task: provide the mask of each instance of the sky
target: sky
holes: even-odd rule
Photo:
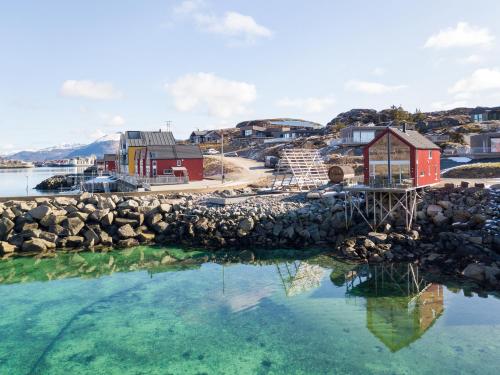
[[[277,117],[301,118],[325,124],[339,113],[354,108],[382,109],[401,104],[405,109],[429,111],[464,106],[500,106],[500,1],[496,0],[251,0],[74,0],[17,0],[0,2],[0,154],[61,144],[88,143],[105,135],[127,130],[154,130],[165,126],[169,120],[176,139],[186,139],[192,130],[230,127],[243,120]]]

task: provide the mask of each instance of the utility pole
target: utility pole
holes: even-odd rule
[[[225,183],[224,168],[224,132],[222,128],[221,133],[221,179],[223,185]]]

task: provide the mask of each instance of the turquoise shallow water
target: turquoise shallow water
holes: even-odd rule
[[[46,260],[22,259],[0,262],[0,374],[497,374],[500,367],[500,300],[492,295],[480,297],[468,290],[428,282],[416,269],[406,266],[395,268],[350,266],[321,256],[305,260],[268,260],[259,264],[241,264],[223,265],[207,262],[200,251],[185,254],[177,249],[136,248],[121,253],[65,255]],[[173,257],[187,260],[173,263]]]

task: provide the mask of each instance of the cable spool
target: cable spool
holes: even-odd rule
[[[350,179],[354,178],[355,174],[354,170],[351,166],[341,165],[334,165],[329,168],[328,173],[329,178],[332,183],[337,184],[342,182],[348,179]]]

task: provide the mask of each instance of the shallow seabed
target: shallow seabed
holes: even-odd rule
[[[189,261],[173,262],[175,258],[186,258],[179,249],[142,248],[104,254],[70,254],[44,260],[20,259],[0,262],[0,374],[359,374],[497,374],[500,367],[500,300],[494,296],[480,297],[468,291],[428,282],[411,266],[370,268],[344,264],[321,256],[305,260],[268,260],[262,264],[226,264],[204,263],[198,252],[189,253]]]

